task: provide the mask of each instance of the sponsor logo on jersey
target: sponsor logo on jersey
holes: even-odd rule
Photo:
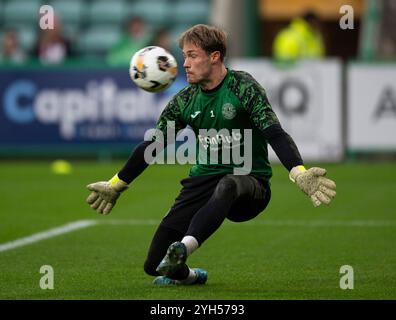
[[[154,141],[145,149],[144,158],[147,164],[155,163],[160,164],[166,163],[171,164],[177,163],[182,164],[188,163],[202,165],[232,165],[234,175],[245,175],[250,173],[252,169],[252,129],[243,129],[243,133],[238,129],[231,129],[231,131],[225,128],[218,130],[213,128],[209,129],[199,129],[198,134],[190,128],[185,128],[175,132],[176,125],[174,121],[167,121],[166,128],[166,133],[157,128],[146,131],[144,138],[145,141]],[[164,147],[165,139],[167,146],[166,152],[162,152]],[[176,141],[183,142],[176,147]]]
[[[199,129],[198,140],[202,145],[204,149],[208,149],[208,147],[213,150],[217,150],[223,148],[233,148],[243,144],[242,139],[242,135],[239,129],[233,129],[231,135],[227,129],[223,129],[218,132],[213,129],[205,130],[207,129]]]

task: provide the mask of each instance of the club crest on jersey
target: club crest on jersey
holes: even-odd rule
[[[229,120],[233,119],[236,115],[236,110],[235,106],[234,106],[230,103],[225,103],[222,107],[222,114],[225,119]]]

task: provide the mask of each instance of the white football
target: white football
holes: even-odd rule
[[[177,63],[173,55],[163,48],[156,46],[148,46],[136,52],[133,56],[130,63],[129,73],[131,78],[137,86],[144,90],[151,92],[159,92],[169,87],[174,81],[177,75]]]

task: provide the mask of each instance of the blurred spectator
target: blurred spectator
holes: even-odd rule
[[[395,20],[396,12],[396,2],[393,0],[383,0],[377,4],[380,8],[381,11],[380,16],[381,20],[379,23],[379,30],[378,35],[373,35],[378,38],[378,51],[377,58],[382,59],[396,59],[396,18]],[[377,18],[374,13],[368,12],[368,15],[371,15],[371,19]],[[370,32],[370,29],[367,27],[368,30],[365,32]]]
[[[19,45],[17,32],[14,30],[9,30],[4,33],[2,43],[2,49],[0,53],[0,62],[3,63],[20,64],[26,61],[26,55]]]
[[[325,54],[325,48],[323,39],[321,33],[321,21],[315,13],[308,11],[301,17],[293,19],[289,25],[285,29],[281,30],[275,38],[273,45],[273,56],[278,60],[293,60],[305,58],[322,58]]]
[[[133,54],[142,48],[149,45],[152,39],[152,35],[145,21],[140,17],[133,17],[128,19],[125,33],[120,40],[110,51],[107,57],[107,62],[111,65],[128,65]]]
[[[168,29],[164,28],[163,28],[159,30],[154,34],[153,41],[152,40],[153,45],[161,47],[170,52],[172,51],[172,46],[170,33],[169,33]]]
[[[55,17],[54,22],[54,29],[49,29],[41,30],[38,40],[36,43],[33,53],[42,63],[47,64],[57,64],[62,63],[68,58],[72,57],[71,45],[70,41],[62,34],[62,26],[61,22],[58,17]]]

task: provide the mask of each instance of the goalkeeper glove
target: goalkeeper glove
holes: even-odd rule
[[[121,193],[128,188],[128,184],[120,179],[117,174],[113,178],[108,181],[102,181],[90,184],[87,186],[88,190],[92,191],[86,200],[87,203],[95,210],[99,213],[106,215],[110,213],[116,202]]]
[[[336,186],[335,182],[329,179],[324,177],[326,173],[326,169],[315,167],[306,170],[304,166],[300,165],[299,166],[293,167],[290,172],[289,175],[290,180],[294,182],[305,194],[309,196],[314,206],[317,207],[321,205],[321,203],[329,204],[331,200],[335,197],[336,193]]]

